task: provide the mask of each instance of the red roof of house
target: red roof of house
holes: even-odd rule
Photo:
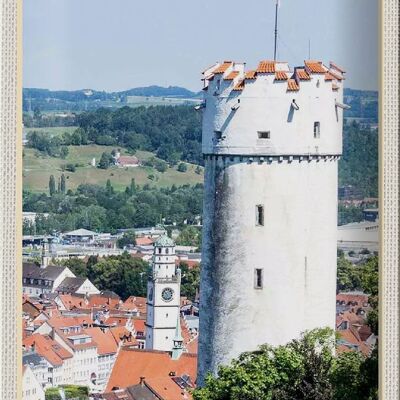
[[[322,62],[318,61],[310,60],[306,60],[305,63],[306,69],[307,69],[309,73],[317,73],[315,74],[325,73],[326,71],[327,70],[323,67]]]
[[[297,69],[296,70],[296,75],[297,79],[302,80],[309,80],[311,79],[308,73],[303,68],[299,68]]]
[[[63,347],[58,343],[52,339],[47,335],[33,334],[23,340],[23,345],[27,348],[34,346],[35,350],[39,355],[43,357],[51,364],[55,366],[59,366],[62,365],[65,359],[72,358],[72,354]]]
[[[140,383],[140,377],[145,377],[146,380],[149,380],[168,377],[172,371],[176,376],[185,374],[190,376],[191,380],[195,382],[197,374],[197,356],[191,354],[183,353],[178,360],[172,360],[168,352],[134,349],[128,347],[122,347],[118,355],[111,373],[107,386],[106,391],[110,391],[115,387],[123,388]]]
[[[257,71],[255,70],[250,70],[245,73],[245,79],[247,79],[251,80],[256,79]]]
[[[286,73],[287,72],[281,71],[276,71],[275,74],[275,80],[282,81],[284,81],[288,79],[288,77]]]
[[[88,306],[86,303],[84,298],[76,296],[70,295],[72,294],[59,294],[58,296],[64,306],[67,310],[70,310],[74,308],[82,309],[83,308],[87,308]]]
[[[258,72],[256,73],[275,73],[275,62],[273,61],[261,61],[258,66],[256,71]]]
[[[133,322],[134,328],[136,332],[141,332],[145,333],[146,329],[145,324],[145,320],[143,319],[134,319]]]
[[[151,391],[155,392],[161,399],[166,400],[189,400],[193,398],[189,391],[180,388],[177,383],[175,383],[171,377],[162,377],[158,378],[145,379],[145,385],[151,389]]]
[[[295,79],[289,79],[287,82],[287,90],[290,91],[297,91],[299,90],[299,86],[296,81]]]
[[[140,237],[136,238],[136,245],[141,246],[152,245],[154,243],[154,239],[146,237]]]
[[[118,159],[118,163],[121,165],[135,165],[139,163],[139,161],[137,157],[133,156],[120,156]]]
[[[223,64],[222,64],[214,70],[211,72],[214,74],[218,74],[223,73],[234,63],[231,61],[224,61]]]
[[[132,296],[131,296],[123,303],[124,304],[120,307],[125,310],[138,310],[141,314],[145,314],[146,312],[146,301],[147,301],[146,297]]]
[[[225,80],[234,80],[239,74],[239,72],[237,71],[233,71],[229,73],[224,79]]]
[[[98,327],[85,329],[82,331],[90,336],[91,336],[93,341],[96,342],[98,350],[98,354],[103,355],[116,353],[118,349],[118,346],[116,342],[112,333],[108,330],[103,331]]]

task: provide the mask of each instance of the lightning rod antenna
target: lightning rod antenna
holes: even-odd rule
[[[278,10],[279,0],[276,0],[275,15],[275,30],[274,47],[274,61],[276,61],[277,47],[277,43],[278,25]]]

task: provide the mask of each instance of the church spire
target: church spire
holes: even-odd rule
[[[180,316],[181,315],[178,315],[176,328],[175,335],[175,336],[173,340],[172,359],[175,360],[179,359],[183,351],[183,339],[181,331]]]

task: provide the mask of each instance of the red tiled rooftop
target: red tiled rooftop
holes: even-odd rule
[[[245,79],[253,80],[256,79],[257,71],[255,70],[250,70],[245,73]]]
[[[306,69],[296,69],[296,73],[297,79],[302,80],[309,80],[311,79],[309,75],[305,70]]]
[[[34,346],[35,350],[39,355],[43,357],[50,363],[55,366],[59,366],[63,364],[63,360],[70,358],[72,358],[72,354],[48,336],[46,335],[34,334],[22,340],[25,347],[27,349]]]
[[[275,73],[275,62],[273,61],[261,61],[258,66],[256,72],[259,73]]]
[[[325,73],[326,71],[327,70],[323,67],[322,62],[318,61],[308,60],[309,61],[305,61],[305,65],[309,72],[318,74],[321,73]]]
[[[89,328],[82,331],[93,338],[92,339],[97,345],[98,350],[98,354],[103,355],[116,353],[118,349],[118,346],[114,338],[112,333],[108,330],[102,331],[100,327]]]
[[[144,246],[153,245],[154,241],[155,240],[147,237],[138,237],[140,238],[136,238],[136,245],[140,246]]]
[[[234,80],[239,74],[239,72],[237,71],[233,71],[229,73],[224,79],[225,80]]]
[[[221,65],[211,72],[213,72],[213,74],[218,74],[223,73],[234,63],[231,61],[224,61]]]
[[[297,91],[299,90],[299,86],[295,80],[293,79],[289,79],[288,82],[287,90],[290,91]]]
[[[288,77],[286,73],[287,72],[281,71],[276,71],[275,74],[275,80],[282,81],[284,81],[288,79]]]
[[[346,72],[343,68],[339,66],[335,63],[331,61],[330,62],[330,67],[335,69],[341,73],[345,73]]]
[[[197,356],[191,354],[183,353],[178,360],[172,360],[168,352],[133,349],[126,347],[122,347],[118,355],[111,373],[107,386],[106,391],[111,391],[113,387],[123,388],[140,383],[140,377],[144,377],[149,380],[168,377],[171,372],[174,372],[176,376],[185,374],[189,375],[193,383],[196,379],[197,373]]]
[[[184,390],[179,387],[177,383],[175,383],[171,377],[163,377],[157,378],[145,379],[145,384],[163,400],[188,400],[192,399],[190,392]]]

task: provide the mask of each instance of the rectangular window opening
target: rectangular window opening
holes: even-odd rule
[[[316,121],[318,122],[314,122],[314,138],[320,138],[320,122]]]
[[[259,226],[264,226],[264,206],[262,205],[257,205],[256,208],[256,225]]]
[[[258,138],[261,139],[270,139],[270,131],[258,131]]]
[[[255,271],[255,278],[254,287],[257,289],[262,289],[263,287],[263,269],[259,268],[256,268]]]

